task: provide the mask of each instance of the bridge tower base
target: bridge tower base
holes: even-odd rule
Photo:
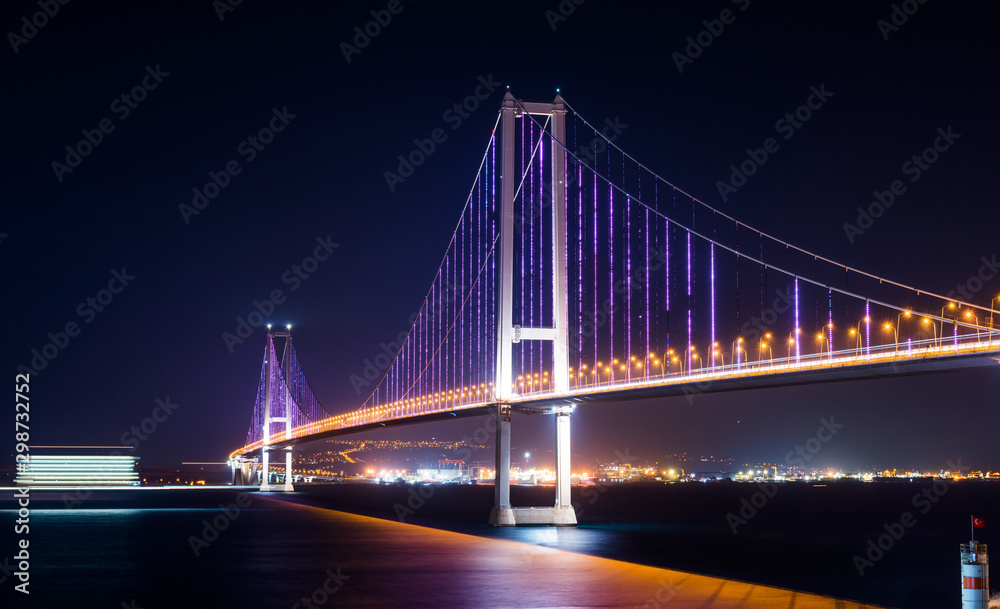
[[[285,459],[285,468],[284,483],[281,489],[284,492],[293,492],[294,488],[292,484],[292,480],[293,476],[292,471],[292,448],[288,447],[286,450]]]
[[[262,460],[261,481],[262,483],[260,489],[261,492],[270,492],[276,489],[270,484],[269,460],[270,448],[266,446],[262,448]]]
[[[499,405],[497,412],[497,424],[495,448],[496,453],[494,478],[495,482],[495,502],[489,520],[489,526],[512,526],[516,524],[510,502],[510,442],[511,410],[509,406]]]
[[[511,507],[510,502],[510,406],[499,406],[496,437],[495,486],[495,502],[488,521],[489,526],[513,526],[536,525],[569,526],[577,525],[576,513],[571,501],[570,492],[570,415],[568,411],[556,412],[556,493],[554,506],[534,507]]]

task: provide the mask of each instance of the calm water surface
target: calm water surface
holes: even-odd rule
[[[491,487],[437,487],[421,502],[413,499],[412,488],[351,485],[305,488],[291,495],[243,495],[244,508],[232,509],[240,498],[236,491],[203,489],[96,493],[73,509],[65,509],[58,496],[33,495],[31,518],[31,602],[12,591],[13,577],[0,584],[4,607],[123,607],[205,607],[295,607],[305,597],[324,600],[322,606],[368,607],[385,606],[443,607],[546,606],[592,602],[602,594],[584,581],[574,581],[572,571],[560,574],[557,582],[539,581],[514,605],[490,585],[495,580],[509,587],[538,576],[540,560],[553,549],[812,592],[897,607],[960,607],[958,544],[969,538],[968,515],[973,512],[1000,526],[1000,483],[957,483],[923,514],[913,503],[913,495],[930,483],[908,483],[828,486],[785,485],[734,535],[725,514],[739,511],[741,498],[753,495],[754,485],[731,484],[609,488],[594,501],[574,490],[582,524],[576,528],[491,528],[483,525],[493,496]],[[867,551],[867,540],[876,538],[906,510],[915,514],[918,522],[861,576],[851,558]],[[456,536],[401,536],[395,523],[401,514],[405,522],[523,544],[492,552]],[[544,504],[551,488],[514,488],[514,504]],[[12,525],[0,531],[0,561],[16,552]],[[0,507],[11,523],[16,518],[11,501],[1,501]],[[385,519],[376,521],[333,510],[343,510]],[[980,530],[980,540],[990,543],[992,529]],[[418,506],[411,513],[399,506]]]

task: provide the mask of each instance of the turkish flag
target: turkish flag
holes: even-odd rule
[[[973,517],[973,527],[976,528],[985,528],[985,520],[981,518],[977,517]]]

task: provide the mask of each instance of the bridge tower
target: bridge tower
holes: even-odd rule
[[[556,393],[569,391],[568,356],[568,307],[566,233],[565,103],[559,94],[551,103],[518,102],[508,90],[502,102],[502,161],[500,237],[500,261],[498,295],[497,369],[494,386],[497,409],[495,500],[489,523],[494,526],[512,526],[523,524],[575,525],[577,521],[570,497],[570,405],[552,410],[556,420],[556,494],[554,507],[519,511],[511,508],[509,487],[511,407],[509,401],[513,396],[513,345],[523,340],[547,340],[553,342],[553,388]],[[553,319],[551,327],[528,328],[513,325],[513,281],[515,170],[515,122],[519,119],[526,120],[524,114],[551,117],[551,140],[552,278]]]
[[[291,398],[286,381],[285,388],[285,408],[283,417],[275,417],[271,415],[271,380],[277,364],[270,355],[271,351],[272,337],[285,337],[285,342],[282,359],[285,365],[284,378],[290,380],[291,352],[291,335],[290,326],[284,331],[273,332],[268,324],[268,336],[267,371],[265,377],[265,392],[263,434],[264,442],[262,449],[262,483],[260,491],[264,492],[277,491],[290,492],[294,491],[292,483],[292,447],[288,446],[285,450],[285,467],[284,484],[280,486],[270,484],[269,474],[269,455],[273,448],[266,443],[270,436],[271,423],[284,423],[285,433],[285,439],[291,439]]]

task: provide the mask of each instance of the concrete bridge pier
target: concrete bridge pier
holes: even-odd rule
[[[555,509],[569,509],[572,515],[572,524],[576,524],[575,511],[572,505],[570,493],[571,479],[571,471],[570,464],[571,460],[570,443],[570,412],[560,412],[555,414],[556,420],[556,488]]]
[[[284,492],[293,492],[294,490],[292,483],[292,447],[290,446],[286,449],[285,458],[285,470],[284,483],[281,489]]]
[[[265,445],[262,449],[262,466],[261,477],[262,483],[260,489],[261,492],[270,492],[276,490],[270,485],[269,456],[271,448]]]
[[[497,415],[497,426],[495,448],[496,453],[495,464],[495,502],[489,520],[489,526],[516,526],[513,510],[510,504],[510,442],[511,410],[509,406],[499,405]]]

